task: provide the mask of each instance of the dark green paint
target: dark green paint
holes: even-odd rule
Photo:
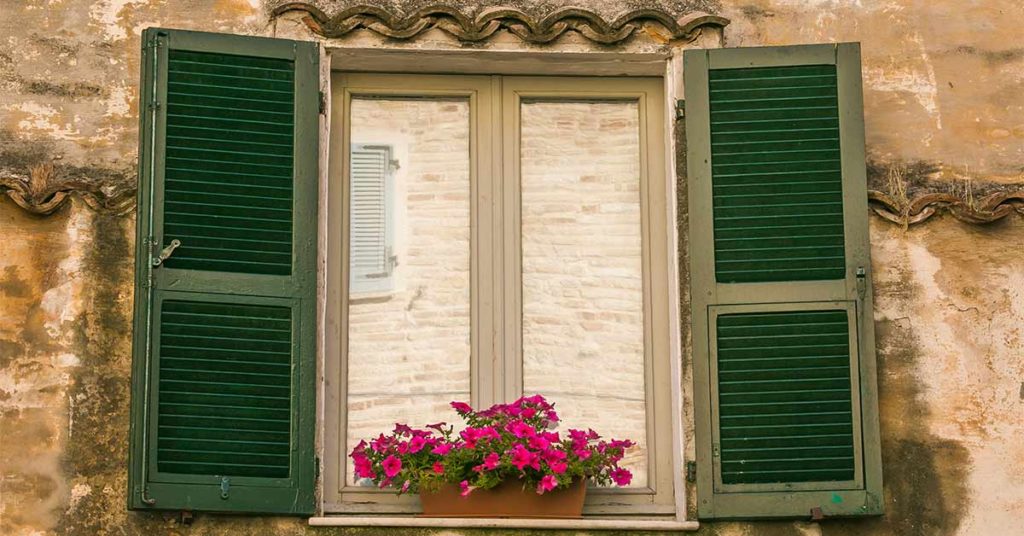
[[[849,325],[846,310],[832,311],[729,314],[718,317],[717,324],[721,478],[724,484],[847,481],[854,480],[855,455],[850,373]]]
[[[782,67],[709,69],[709,93],[716,278],[723,283],[843,279],[845,268],[843,224],[843,202],[836,69],[834,65],[807,65]]]
[[[133,376],[130,508],[293,514],[314,512],[315,340],[317,194],[319,51],[314,43],[157,29],[144,31],[139,206]],[[151,267],[151,254],[176,239],[182,243],[160,267]]]

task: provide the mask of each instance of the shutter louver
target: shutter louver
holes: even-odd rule
[[[390,288],[390,278],[392,271],[390,229],[390,182],[391,152],[389,147],[377,145],[353,145],[350,155],[350,265],[350,292],[382,291]]]
[[[167,300],[162,303],[160,342],[157,466],[161,472],[176,473],[287,478],[289,474],[289,438],[291,426],[291,310],[286,307],[275,307]]]
[[[825,515],[881,514],[881,478],[867,225],[867,205],[858,45],[835,45],[687,51],[684,56],[690,213],[691,277],[699,515],[704,518],[805,517],[818,508]]]
[[[169,51],[167,103],[164,234],[180,239],[185,246],[166,262],[169,268],[288,275],[291,269],[292,187],[294,112],[294,66],[292,61],[179,50]]]
[[[846,311],[802,312],[721,315],[717,319],[718,363],[722,480],[726,484],[854,480],[854,437],[850,372],[849,326]]]
[[[845,269],[842,184],[840,164],[839,123],[835,65],[770,68],[720,69],[709,71],[716,275],[719,282],[739,282],[842,279]]]
[[[150,28],[144,32],[136,293],[133,351],[132,438],[129,508],[289,514],[310,514],[314,509],[315,338],[319,51],[315,43]]]

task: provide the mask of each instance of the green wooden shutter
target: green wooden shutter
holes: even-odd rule
[[[148,28],[143,34],[140,137],[140,174],[137,231],[129,508],[297,514],[314,512],[315,341],[319,101],[319,51],[316,43]]]
[[[697,465],[698,514],[703,518],[751,518],[881,514],[881,475],[871,291],[859,44],[782,47],[685,51],[684,62],[690,225],[689,230]]]

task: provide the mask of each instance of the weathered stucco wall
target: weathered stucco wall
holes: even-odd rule
[[[1020,533],[1024,510],[1024,358],[1024,218],[1015,215],[991,226],[971,226],[944,216],[907,229],[873,218],[872,251],[875,277],[886,515],[875,519],[810,523],[704,523],[700,532],[711,535],[979,535]],[[201,516],[192,527],[182,527],[169,515],[125,511],[134,217],[91,209],[77,199],[49,216],[32,216],[6,198],[0,200],[0,534],[329,534],[329,529],[308,529],[301,520]],[[725,37],[728,46],[856,40],[863,42],[867,133],[874,187],[895,194],[935,189],[960,192],[1024,183],[1024,48],[1018,47],[1024,4],[1000,0],[843,0],[649,1],[629,5],[660,5],[679,15],[697,8],[731,18]],[[114,195],[118,184],[134,182],[140,29],[150,25],[270,35],[277,30],[260,0],[131,0],[20,2],[0,1],[0,177],[30,175],[38,191],[57,181],[114,185],[94,196]],[[618,1],[579,1],[610,17],[619,12]],[[556,4],[515,0],[507,2],[543,14]],[[379,529],[346,532],[356,534],[407,533]]]

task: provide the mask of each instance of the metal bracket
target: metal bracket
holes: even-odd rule
[[[225,476],[221,478],[220,488],[221,492],[219,497],[223,500],[227,500],[229,498],[230,482],[229,477]]]
[[[676,119],[681,119],[685,118],[685,100],[681,99],[677,99],[675,106],[675,115]]]
[[[318,105],[320,114],[325,114],[327,109],[327,99],[326,95],[323,91],[319,91],[319,96]]]
[[[178,248],[181,244],[180,240],[176,239],[173,239],[168,246],[164,247],[157,256],[153,258],[152,263],[154,267],[160,266],[165,261],[173,254],[174,250]]]
[[[686,481],[692,483],[696,482],[697,476],[697,461],[691,460],[686,462],[685,467]]]
[[[856,278],[856,284],[857,292],[859,299],[863,301],[865,297],[866,293],[866,269],[863,267],[858,267],[855,272]]]
[[[813,521],[822,521],[825,517],[821,508],[822,507],[813,507],[810,511],[810,519]]]

